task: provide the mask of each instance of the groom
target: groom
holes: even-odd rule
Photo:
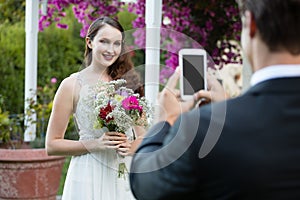
[[[250,89],[239,97],[225,101],[210,104],[187,112],[192,106],[193,102],[181,102],[177,100],[174,89],[177,83],[179,74],[175,73],[159,96],[158,102],[164,112],[160,116],[160,121],[151,128],[133,158],[130,177],[131,188],[136,198],[144,200],[151,199],[275,199],[300,199],[300,13],[300,0],[238,0],[241,12],[242,26],[242,37],[241,41],[244,54],[250,62],[253,72]],[[211,85],[210,95],[213,101],[216,94],[214,90],[217,85]],[[202,91],[195,94],[196,98],[201,98],[206,93]]]

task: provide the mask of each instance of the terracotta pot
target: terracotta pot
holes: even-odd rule
[[[0,149],[0,199],[34,199],[45,200],[43,199],[51,200],[55,200],[59,187],[62,170],[65,161],[65,157],[59,156],[48,156],[45,149],[18,149],[14,150],[8,149]]]

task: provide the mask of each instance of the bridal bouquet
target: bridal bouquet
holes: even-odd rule
[[[123,86],[127,81],[123,79],[119,79],[108,82],[99,82],[96,86],[96,93],[94,105],[95,107],[95,112],[97,119],[94,125],[94,128],[99,128],[106,127],[110,131],[114,131],[124,133],[134,126],[139,126],[148,127],[152,117],[152,109],[149,104],[147,100],[143,97],[141,97],[130,89]],[[127,169],[126,168],[125,163],[120,163],[119,166],[118,175],[119,177],[123,175]]]

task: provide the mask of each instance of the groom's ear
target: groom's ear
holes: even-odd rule
[[[245,10],[246,26],[248,26],[249,30],[250,37],[253,38],[257,32],[257,27],[254,15],[253,13],[247,10],[246,12]]]

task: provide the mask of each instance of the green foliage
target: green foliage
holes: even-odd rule
[[[25,36],[24,23],[19,23],[11,25],[5,24],[0,25],[0,73],[2,76],[0,80],[0,93],[8,98],[5,104],[8,108],[14,108],[10,113],[20,113],[21,111],[20,107],[24,105],[23,100],[24,77],[25,71],[24,72],[25,64],[25,59],[24,61],[25,53]]]
[[[23,138],[23,119],[23,114],[11,115],[9,111],[6,110],[6,107],[4,103],[5,98],[4,96],[0,94],[0,146],[4,148],[17,148],[22,144]]]
[[[57,195],[62,195],[65,181],[67,173],[71,159],[71,156],[68,156],[68,158],[67,156],[63,167],[62,174],[60,182],[60,185]]]
[[[118,20],[124,29],[125,31],[130,30],[133,28],[132,23],[132,21],[136,19],[137,16],[134,14],[128,11],[126,7],[125,7],[123,11],[121,11],[117,14]]]
[[[52,77],[56,77],[60,81],[72,73],[77,71],[81,68],[83,60],[84,48],[84,40],[79,36],[80,28],[79,24],[73,18],[73,24],[70,19],[64,18],[62,22],[69,19],[68,26],[69,24],[69,29],[58,29],[54,24],[50,27],[39,33],[39,43],[38,64],[39,68],[38,81],[38,85],[44,85]]]
[[[47,84],[52,77],[56,77],[59,82],[72,73],[78,71],[82,64],[84,49],[84,40],[79,35],[80,27],[75,18],[66,18],[62,20],[68,20],[69,29],[65,30],[56,28],[54,25],[39,33],[38,44],[38,86],[43,86]],[[25,28],[24,21],[13,24],[4,24],[0,25],[0,74],[2,74],[0,81],[1,86],[0,93],[7,97],[5,104],[10,110],[11,113],[23,113],[24,109],[24,96],[25,62]]]
[[[15,22],[23,21],[25,18],[25,0],[0,0],[0,24],[9,23],[17,23]]]
[[[0,142],[6,142],[8,141],[10,137],[10,133],[9,129],[10,125],[9,113],[8,111],[4,111],[4,104],[3,106],[4,99],[2,95],[0,95]]]

